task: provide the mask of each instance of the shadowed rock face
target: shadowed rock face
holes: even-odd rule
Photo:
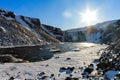
[[[15,22],[11,21],[5,19],[4,17],[0,16],[0,46],[6,46],[21,45],[29,45],[38,44],[42,44],[41,40],[38,38],[39,37],[35,35],[35,34],[28,30],[26,28],[19,24]]]
[[[108,26],[108,30],[104,31],[104,32],[101,37],[102,43],[103,43],[107,44],[108,42],[108,44],[116,42],[120,37],[120,20],[118,20],[115,25],[117,26],[110,25]]]
[[[4,10],[2,9],[0,9],[0,15],[4,15],[6,17],[10,17],[15,18],[15,14],[13,12]]]
[[[46,29],[55,36],[53,36],[53,37],[61,41],[64,41],[63,31],[59,28],[54,27],[49,25],[42,24],[45,28]],[[46,33],[50,34],[47,32],[46,32]],[[51,34],[51,36],[52,36],[52,35]]]
[[[36,18],[32,18],[24,16],[18,16],[13,13],[13,12],[1,9],[0,10],[0,46],[9,46],[24,45],[33,45],[40,44],[38,45],[46,44],[48,42],[61,42],[55,38],[47,33],[46,32],[46,31],[41,28],[41,24],[39,19]]]
[[[87,41],[85,34],[81,31],[74,31],[76,32],[72,31],[74,32],[69,32],[65,31],[64,34],[64,40],[67,42],[82,42]]]
[[[46,46],[22,46],[20,47],[3,48],[0,48],[0,62],[15,62],[28,61],[32,62],[45,60],[50,59],[53,55],[49,50],[44,47]],[[21,59],[21,61],[20,61],[16,59]]]
[[[96,24],[96,25],[87,26],[83,28],[73,29],[64,31],[64,40],[67,42],[81,42],[85,41],[89,42],[100,43],[109,44],[116,41],[120,38],[119,36],[120,32],[120,20],[115,20],[111,21],[108,21]]]

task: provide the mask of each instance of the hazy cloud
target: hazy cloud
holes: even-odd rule
[[[69,11],[65,11],[64,10],[63,15],[65,18],[69,18],[72,17],[72,13]]]

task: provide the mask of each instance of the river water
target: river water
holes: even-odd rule
[[[10,55],[16,58],[22,59],[23,60],[27,60],[31,62],[33,62],[47,60],[53,57],[54,54],[58,54],[70,51],[74,51],[78,49],[78,48],[82,48],[87,47],[95,45],[91,43],[69,43],[65,42],[67,43],[61,43],[57,44],[57,43],[47,45],[39,46],[24,46],[5,48],[0,48],[0,57],[1,61],[5,61],[1,59],[5,59],[6,57],[6,55]],[[8,61],[5,62],[10,62],[8,58]],[[7,56],[7,58],[9,57],[11,56]]]

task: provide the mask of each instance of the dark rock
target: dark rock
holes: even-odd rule
[[[64,67],[59,68],[65,70],[67,69]]]
[[[14,77],[10,77],[10,79],[8,80],[14,80],[15,78]]]
[[[48,65],[47,63],[46,67],[50,66]]]
[[[61,57],[57,56],[56,55],[55,59],[59,59]]]
[[[88,67],[92,69],[94,68],[94,65],[92,64],[91,63]]]
[[[94,70],[90,68],[86,68],[84,71],[84,72],[88,72],[88,74],[89,74]]]
[[[76,68],[74,67],[68,67],[67,69],[71,70],[72,71]]]
[[[84,65],[86,65],[86,62],[83,62]]]
[[[67,70],[66,69],[65,67],[61,67],[59,71],[59,72],[63,72]]]
[[[64,80],[71,80],[71,78],[70,77],[66,77],[66,79]]]
[[[116,76],[119,80],[120,78],[120,74],[117,74]]]
[[[78,73],[76,71],[73,73]]]
[[[66,74],[68,74],[72,73],[75,68],[76,67],[70,67],[64,68],[66,67],[61,67],[59,71],[60,72],[66,72]]]
[[[13,12],[4,10],[2,9],[0,9],[0,14],[5,16],[8,17],[10,17],[15,18],[15,14]],[[1,13],[2,11],[2,14]]]
[[[71,74],[68,76],[72,77],[74,75]]]
[[[71,58],[66,58],[66,60],[71,60]]]
[[[41,73],[37,75],[41,76],[45,75],[45,72],[41,72]]]
[[[79,78],[75,78],[67,77],[66,78],[65,80],[79,80]]]
[[[55,74],[51,74],[51,77],[55,76],[53,75]]]
[[[48,76],[44,76],[43,75],[42,80],[45,80],[50,77]]]
[[[83,67],[79,67],[80,71],[82,72],[83,71]]]
[[[0,61],[1,63],[10,62],[19,62],[19,60],[13,56],[8,54],[4,55],[0,55]]]

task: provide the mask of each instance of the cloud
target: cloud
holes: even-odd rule
[[[66,12],[63,12],[63,16],[66,18],[68,18],[72,17],[72,13],[68,11],[64,11]]]

